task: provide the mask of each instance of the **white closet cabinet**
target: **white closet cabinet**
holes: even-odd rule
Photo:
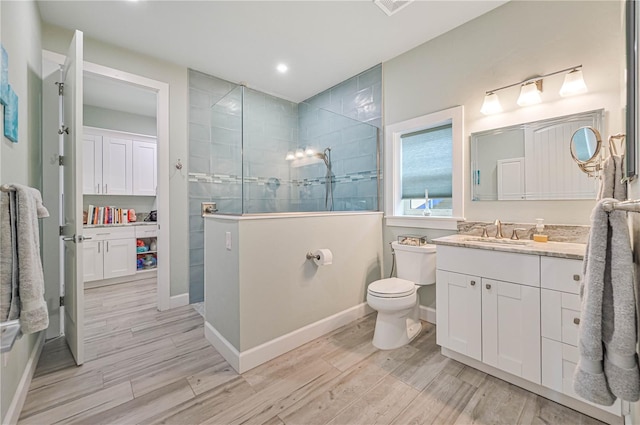
[[[133,183],[132,178],[132,172],[133,156],[132,158],[133,143],[131,139],[126,139],[110,137],[103,137],[103,174],[104,194],[121,195],[128,195],[132,194]]]
[[[137,140],[133,140],[133,195],[150,196],[155,196],[157,183],[157,166],[156,143]]]
[[[87,282],[125,276],[134,275],[136,271],[136,261],[135,257],[136,251],[135,229],[132,227],[115,227],[111,228],[105,227],[89,228],[85,229],[85,236],[91,239],[83,241],[84,257],[84,281]]]
[[[103,188],[103,182],[102,157],[103,153],[102,146],[102,136],[100,136],[89,134],[84,134],[83,139],[83,194],[102,194]]]
[[[116,131],[85,127],[83,150],[83,194],[90,194],[155,196],[157,183],[157,146],[155,137],[130,134]]]
[[[437,343],[441,346],[540,385],[541,378],[540,363],[540,296],[539,279],[539,256],[489,251],[439,245],[438,252],[437,289]]]

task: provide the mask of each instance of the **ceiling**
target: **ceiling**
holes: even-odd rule
[[[370,0],[338,1],[105,1],[43,1],[38,2],[41,17],[46,22],[60,27],[83,30],[85,36],[184,66],[296,102],[302,101],[379,63],[384,62],[503,4],[506,0],[492,1],[479,0],[463,1],[416,1],[389,17]],[[288,64],[289,70],[284,75],[275,69],[280,62]]]

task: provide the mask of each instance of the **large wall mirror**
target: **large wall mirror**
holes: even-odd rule
[[[604,109],[592,111],[505,127],[471,134],[471,157],[472,201],[509,200],[554,200],[595,199],[597,192],[597,180],[589,177],[576,167],[570,153],[569,144],[572,136],[576,130],[582,127],[592,127],[603,132]]]

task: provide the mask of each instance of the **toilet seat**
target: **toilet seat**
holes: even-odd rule
[[[414,282],[397,278],[389,278],[376,281],[370,284],[368,288],[368,293],[373,296],[381,298],[398,298],[411,295],[415,293],[416,289]]]

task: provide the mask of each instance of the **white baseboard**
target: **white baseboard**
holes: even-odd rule
[[[179,307],[189,305],[189,293],[185,293],[180,295],[172,296],[170,298],[170,309]]]
[[[205,321],[205,337],[220,353],[238,373],[243,373],[268,361],[351,322],[375,311],[365,302],[281,336],[245,351],[240,352],[231,344],[209,323]]]
[[[420,305],[420,318],[421,320],[429,322],[429,323],[436,324],[436,310],[433,308]]]
[[[39,335],[35,345],[31,352],[23,373],[10,405],[2,421],[2,424],[17,424],[19,417],[25,402],[32,378],[34,374],[44,345],[45,335],[46,332],[42,331]]]

